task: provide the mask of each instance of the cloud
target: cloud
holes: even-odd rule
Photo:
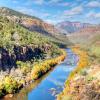
[[[67,2],[61,2],[63,3],[59,3],[56,5],[61,6],[69,6],[69,3]]]
[[[69,10],[65,10],[64,13],[64,15],[72,17],[71,16],[82,14],[81,13],[83,12],[83,7],[82,6],[78,6],[76,7],[75,7]]]
[[[62,12],[59,11],[59,12],[54,15],[52,15],[52,18],[50,15],[49,19],[44,20],[46,21],[46,22],[55,24],[63,21],[67,19],[68,20],[69,19],[76,18],[76,15],[81,15],[82,14],[84,9],[83,8],[82,6],[77,6],[68,10],[66,10]]]
[[[98,14],[95,14],[95,18],[100,18],[100,13],[96,13]]]
[[[34,0],[33,2],[36,4],[41,5],[45,3],[45,0]]]
[[[23,13],[28,14],[30,15],[31,13],[31,15],[34,14],[36,11],[30,8],[22,7],[17,7],[17,10]]]
[[[17,2],[18,4],[18,0],[12,0],[12,2],[16,4]]]
[[[52,4],[56,6],[67,6],[71,3],[67,2],[63,2],[62,0],[51,0],[47,3],[50,4]]]
[[[56,24],[57,22],[57,20],[47,19],[44,20],[44,21],[50,24]]]
[[[45,17],[49,17],[51,15],[49,13],[45,13],[41,16]]]
[[[46,4],[44,5],[49,5],[62,6],[68,6],[70,4],[67,2],[62,2],[62,0],[51,0],[47,1],[43,0],[35,0],[32,2],[38,5],[41,5]],[[31,2],[30,1],[30,3],[31,3]]]
[[[38,12],[38,11],[31,8],[26,8],[26,7],[17,7],[17,10],[25,14],[32,15],[32,16],[35,16],[45,20],[44,19],[50,16],[52,16],[49,13],[46,12]],[[40,16],[40,17],[39,16]]]
[[[97,5],[97,0],[94,2],[95,1],[88,2],[90,1],[77,0],[77,2],[68,2],[60,0],[26,0],[28,1],[22,4],[23,6],[20,7],[20,4],[18,10],[17,8],[15,9],[20,11],[20,12],[28,14],[33,16],[40,17],[38,18],[42,19],[47,22],[53,24],[51,23],[55,24],[65,20],[80,20],[78,21],[82,20],[89,21],[89,18],[91,23],[93,19],[96,23],[98,19],[99,21],[100,16],[100,12],[99,14],[98,9],[100,8],[92,9],[89,8],[91,4],[91,7],[99,7],[99,2]],[[52,7],[54,8],[55,6],[55,10],[53,11],[49,11],[47,7],[47,6],[52,8]],[[37,9],[38,5],[40,7],[42,7],[41,5],[45,6],[39,11]],[[34,5],[35,5],[35,7],[31,6]],[[60,8],[64,8],[63,10]],[[57,10],[55,13],[56,8]],[[13,0],[16,1],[18,0]],[[88,4],[88,8],[87,6]],[[46,9],[45,7],[46,5]]]
[[[92,8],[99,7],[100,7],[100,2],[96,1],[92,1],[88,3],[87,6],[90,7],[94,7]]]
[[[63,0],[50,0],[49,3],[57,3]]]
[[[86,16],[88,18],[95,19],[99,18],[98,19],[100,18],[100,13],[97,13],[93,11],[89,12]]]

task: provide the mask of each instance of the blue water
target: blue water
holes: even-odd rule
[[[63,90],[64,84],[70,73],[77,65],[78,59],[77,55],[73,53],[71,49],[66,49],[67,55],[65,60],[60,64],[55,67],[54,70],[51,71],[48,75],[43,78],[42,78],[38,81],[36,83],[32,83],[33,84],[32,86],[29,86],[16,95],[13,99],[14,100],[54,100],[56,99],[56,95],[60,93]],[[28,88],[32,87],[31,88],[31,89]],[[35,85],[34,87],[34,84],[36,84]]]

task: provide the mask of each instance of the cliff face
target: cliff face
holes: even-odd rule
[[[26,46],[14,46],[13,51],[13,53],[9,53],[9,51],[5,48],[1,47],[3,48],[0,47],[0,69],[2,70],[11,69],[12,67],[16,67],[16,62],[19,61],[23,61],[24,62],[33,60],[34,61],[36,59],[43,59],[47,56],[43,54],[50,51],[51,46],[50,45],[46,45],[41,47],[37,46],[33,47],[32,45],[30,46],[31,45],[27,46],[29,45]]]

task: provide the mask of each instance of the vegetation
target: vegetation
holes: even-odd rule
[[[0,20],[0,24],[1,28],[0,33],[0,46],[6,47],[7,49],[11,49],[12,46],[13,48],[13,46],[18,44],[19,45],[28,45],[32,44],[37,45],[43,45],[44,43],[48,43],[50,44],[49,40],[41,35],[41,34],[35,32],[31,32],[17,24],[9,20],[5,17],[2,17],[1,15]]]
[[[0,97],[6,94],[8,94],[15,93],[18,88],[19,90],[20,84],[18,84],[18,83],[14,78],[10,76],[6,76],[7,77],[3,78],[5,79],[0,82]]]
[[[34,65],[35,64],[31,64],[31,67],[29,63],[25,63],[18,61],[20,62],[17,62],[18,67],[19,65],[20,70],[24,76],[24,78],[18,77],[20,78],[13,76],[10,75],[10,74],[6,76],[3,77],[2,81],[0,81],[0,97],[5,95],[6,94],[11,94],[17,92],[18,89],[23,86],[27,83],[28,83],[33,80],[35,80],[42,76],[43,75],[47,72],[57,64],[64,60],[64,59],[66,55],[65,51],[63,50],[61,50],[62,54],[59,56],[52,59],[45,60]]]
[[[100,79],[97,78],[100,77],[100,69],[99,71],[100,67],[99,65],[100,59],[100,52],[99,48],[100,50],[99,44],[100,39],[98,34],[98,36],[93,38],[93,40],[84,45],[84,44],[82,45],[81,43],[80,47],[81,47],[80,49],[77,45],[74,49],[73,47],[73,51],[79,56],[79,61],[77,66],[74,71],[71,72],[68,78],[65,83],[65,87],[63,91],[58,95],[57,99],[60,100],[81,100],[83,98],[88,97],[89,100],[91,98],[91,100],[96,97],[96,95],[100,94],[100,93],[96,87],[99,87],[100,85],[99,86]],[[91,89],[88,90],[88,85],[89,85]],[[91,96],[91,97],[89,96],[87,95],[90,94]],[[90,92],[94,91],[94,93],[92,93]],[[93,95],[96,94],[95,96]],[[98,99],[99,100],[99,96]],[[93,87],[95,88],[92,88]]]
[[[37,79],[41,76],[48,71],[53,67],[62,61],[63,61],[66,55],[67,54],[63,51],[62,50],[63,54],[62,55],[56,58],[45,60],[44,62],[34,65],[32,73],[32,77],[33,79]]]
[[[34,32],[31,32],[21,26],[10,20],[9,20],[5,17],[0,16],[0,54],[2,55],[3,51],[4,53],[5,51],[7,56],[8,54],[10,59],[10,55],[17,56],[19,56],[20,53],[20,58],[23,56],[27,57],[27,59],[25,60],[24,58],[24,61],[29,60],[30,60],[34,59],[32,60],[36,61],[40,59],[45,59],[47,57],[52,58],[50,57],[54,57],[60,54],[61,54],[60,50],[57,45],[53,42],[53,41],[57,42],[55,40],[49,37],[43,36],[42,34]],[[58,40],[57,43],[59,43]],[[21,59],[17,59],[20,60],[21,60]],[[11,59],[13,59],[12,57]]]
[[[61,50],[57,45],[61,45],[57,39],[57,41],[53,38],[45,36],[39,33],[33,32],[30,31],[21,26],[17,23],[14,22],[3,16],[0,16],[0,58],[0,71],[1,69],[0,74],[1,78],[0,79],[0,97],[1,97],[7,94],[11,94],[15,93],[19,89],[32,81],[37,79],[43,75],[51,69],[56,65],[62,61],[63,61],[66,55],[65,51]],[[2,71],[2,70],[6,65],[7,67],[8,68],[4,70],[6,71]],[[14,63],[11,68],[11,66],[10,66],[13,62]],[[15,68],[13,69],[12,67],[13,67]]]

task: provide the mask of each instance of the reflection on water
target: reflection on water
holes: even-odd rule
[[[62,63],[58,65],[52,70],[45,75],[39,79],[35,81],[31,84],[28,86],[24,88],[17,94],[16,93],[12,99],[11,98],[9,99],[7,97],[7,100],[55,100],[56,99],[55,95],[56,95],[62,91],[63,89],[63,88],[65,81],[69,74],[75,67],[77,65],[78,59],[77,55],[73,54],[74,53],[70,50],[72,49],[66,49],[67,53],[67,57],[66,58]]]

